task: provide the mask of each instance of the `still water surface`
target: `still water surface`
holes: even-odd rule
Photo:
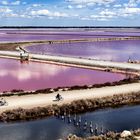
[[[93,112],[89,113],[81,114],[82,122],[80,127],[74,126],[73,122],[69,124],[67,121],[67,119],[64,121],[60,119],[55,117],[51,117],[47,119],[34,121],[26,122],[20,122],[8,124],[5,124],[1,123],[0,126],[0,140],[56,140],[62,138],[66,138],[68,134],[75,134],[82,137],[89,136],[91,135],[89,131],[89,127],[86,131],[83,128],[85,118],[88,122],[92,121],[93,123],[93,128],[95,127],[95,123],[99,129],[102,125],[104,131],[106,130],[110,130],[120,132],[124,130],[127,130],[136,129],[140,127],[140,117],[139,119],[140,113],[140,106],[132,106],[130,107],[125,107],[116,109],[112,109],[100,110]],[[74,116],[70,117],[73,118],[73,117]]]
[[[71,39],[88,38],[93,38],[97,37],[100,38],[113,37],[136,36],[140,36],[140,31],[138,30],[126,31],[128,32],[123,31],[119,32],[119,30],[111,31],[107,31],[101,30],[103,31],[95,30],[97,31],[93,30],[85,30],[85,31],[80,29],[78,30],[62,30],[50,29],[52,30],[44,29],[31,29],[33,30],[25,29],[18,29],[6,30],[2,29],[4,30],[0,30],[0,41],[3,42],[7,42],[24,41],[42,40],[56,40]]]
[[[62,44],[40,45],[29,46],[27,49],[32,52],[44,54],[44,53],[54,55],[65,55],[69,56],[80,57],[89,58],[106,60],[119,61],[128,61],[129,58],[133,60],[140,60],[140,54],[139,56],[140,48],[140,40],[129,40],[127,41],[117,41],[91,42],[85,43],[87,42],[77,43],[66,43]]]
[[[0,91],[5,91],[15,89],[33,90],[45,88],[49,88],[62,87],[78,85],[88,85],[98,83],[100,83],[118,81],[125,78],[125,75],[113,73],[104,72],[100,71],[85,69],[70,67],[63,66],[59,65],[46,64],[42,63],[37,63],[29,62],[29,64],[22,64],[18,61],[9,59],[0,59]]]

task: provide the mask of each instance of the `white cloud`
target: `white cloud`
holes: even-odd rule
[[[110,18],[116,16],[116,13],[112,11],[107,10],[109,9],[104,9],[106,10],[100,12],[99,15],[105,17],[109,17]]]
[[[112,5],[110,4],[114,2],[117,0],[64,0],[69,3],[76,9],[86,9],[87,10],[91,8],[96,6],[100,7],[105,6],[105,7],[109,7]]]
[[[9,2],[5,0],[4,0],[0,2],[2,5],[20,5],[21,3],[21,1],[17,0],[18,1]],[[24,2],[23,1],[23,3],[24,3]]]
[[[82,5],[78,4],[80,5],[78,5],[75,7],[80,9],[86,6]]]
[[[128,17],[136,15],[140,15],[140,8],[128,7],[127,7],[123,9],[120,9],[119,14],[120,12],[120,16],[127,17]]]
[[[4,5],[8,5],[8,2],[6,1],[1,1],[1,4]]]
[[[125,8],[123,12],[125,13],[134,14],[135,13],[140,14],[140,8]]]
[[[34,4],[31,6],[36,7],[40,7],[42,5],[40,4]]]
[[[69,16],[65,13],[55,12],[50,14],[52,15],[51,16],[61,17],[65,17]]]
[[[114,2],[116,0],[67,0],[65,1],[70,2],[76,4],[106,4]]]
[[[31,15],[36,16],[47,16],[51,13],[46,9],[42,10],[34,11],[31,11]]]
[[[72,19],[91,20],[109,20],[126,18],[130,18],[135,17],[140,15],[140,7],[139,9],[138,5],[140,2],[140,0],[128,0],[128,2],[127,3],[123,2],[117,2],[117,0],[64,0],[65,2],[63,6],[53,5],[53,6],[35,3],[34,4],[26,5],[25,5],[26,7],[24,10],[21,6],[21,9],[17,9],[18,6],[19,5],[27,4],[27,2],[24,3],[23,1],[19,0],[2,0],[1,2],[0,0],[0,4],[3,4],[3,7],[0,8],[0,16],[3,17],[10,17],[29,18],[34,18],[39,17],[37,18],[43,17],[49,19],[68,18]],[[15,7],[17,5],[16,9]],[[15,5],[15,6],[11,6],[14,5]]]
[[[112,7],[119,8],[123,6],[120,4],[116,4]]]
[[[23,5],[26,5],[28,3],[26,2],[22,2]]]
[[[7,8],[0,8],[0,13],[11,13],[13,11],[11,9],[6,7]]]
[[[24,17],[29,18],[29,16],[27,14],[23,13],[18,13],[17,11],[17,13],[9,8],[7,7],[3,7],[5,8],[0,8],[0,17],[17,17],[26,18]]]
[[[123,7],[117,6],[117,8],[113,6],[115,8],[109,9],[111,8],[107,9],[99,9],[99,11],[94,14],[87,15],[83,16],[80,17],[81,20],[92,20],[103,21],[107,20],[106,21],[115,19],[119,18],[118,19],[120,18],[123,19],[121,18],[126,18],[130,19],[131,17],[131,19],[135,17],[135,16],[139,16],[140,14],[140,8],[134,7]],[[121,8],[118,8],[119,7]]]
[[[11,5],[20,5],[20,1],[14,1],[16,2],[12,2]]]
[[[101,21],[105,21],[109,20],[113,18],[116,18],[117,14],[116,12],[112,11],[109,10],[109,9],[105,9],[99,12],[97,13],[99,14],[92,14],[88,16],[82,17],[79,19],[86,20],[94,20]]]
[[[69,8],[67,9],[73,9],[73,6],[71,5],[66,6]]]
[[[46,9],[41,9],[43,10],[36,10],[38,11],[33,10],[31,11],[31,15],[34,16],[47,16],[52,18],[53,17],[67,17],[69,16],[65,13],[57,12],[52,12]]]
[[[124,5],[123,3],[124,7],[137,7],[140,2],[140,0],[129,0],[128,3],[124,3]]]

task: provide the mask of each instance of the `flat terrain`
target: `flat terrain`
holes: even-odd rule
[[[35,107],[41,107],[54,104],[60,104],[69,103],[73,101],[84,99],[88,99],[99,98],[107,96],[110,96],[118,94],[126,94],[135,92],[139,92],[140,90],[140,83],[134,83],[132,84],[128,84],[111,87],[93,88],[94,89],[79,90],[65,91],[61,91],[59,92],[62,96],[65,99],[62,101],[55,101],[55,97],[58,92],[53,93],[49,94],[41,94],[31,95],[17,96],[5,97],[4,99],[8,102],[8,106],[1,106],[0,108],[0,112],[6,111],[7,110],[16,109],[20,107],[22,108],[29,109]]]
[[[140,36],[130,36],[126,37],[113,37],[109,38],[111,37],[105,38],[98,37],[96,38],[88,38],[76,39],[72,39],[56,40],[37,40],[31,41],[15,42],[6,42],[0,43],[0,50],[4,50],[15,51],[18,46],[22,46],[23,47],[31,45],[44,44],[52,44],[65,43],[69,43],[84,42],[91,42],[106,41],[113,41],[128,40],[140,40]]]
[[[84,99],[101,98],[99,97],[111,96],[115,94],[126,94],[134,92],[139,92],[140,90],[140,83],[132,83],[134,84],[129,84],[111,87],[107,87],[97,88],[82,90],[64,91],[60,91],[59,93],[61,94],[64,99],[64,100],[59,102],[55,101],[55,97],[58,92],[55,93],[49,94],[39,94],[33,95],[17,96],[5,97],[5,99],[8,103],[8,106],[1,106],[0,108],[0,112],[6,111],[7,110],[16,109],[20,107],[23,108],[28,109],[41,106],[41,107],[54,104],[60,104],[69,103],[76,100]],[[43,61],[61,62],[66,63],[71,62],[71,64],[75,64],[76,59],[76,63],[80,65],[82,60],[83,65],[88,64],[85,66],[89,66],[89,61],[90,61],[90,65],[95,66],[108,68],[108,65],[111,69],[113,67],[121,69],[127,69],[136,70],[140,71],[140,65],[138,64],[131,64],[125,63],[121,64],[116,62],[99,61],[93,60],[84,60],[84,61],[81,59],[77,60],[76,58],[70,58],[53,56],[45,56],[46,61],[45,59],[44,61],[44,56],[39,55],[35,55],[31,57],[35,59],[36,61],[40,59]],[[12,51],[17,49],[16,48],[20,46],[23,47],[30,45],[39,44],[43,44],[48,43],[46,44],[58,43],[62,43],[83,42],[87,42],[104,41],[108,41],[129,40],[138,40],[140,39],[139,35],[138,37],[133,36],[131,37],[126,37],[106,38],[97,38],[83,39],[63,40],[55,40],[51,41],[47,40],[39,41],[19,42],[7,43],[0,43],[0,50]],[[12,57],[17,57],[17,55],[11,52],[6,56],[10,55]],[[19,58],[19,54],[18,53],[18,58]]]
[[[41,62],[48,62],[58,64],[62,64],[70,66],[74,66],[86,68],[93,69],[97,68],[103,70],[107,70],[114,72],[119,72],[126,73],[126,72],[130,73],[134,73],[139,75],[140,69],[140,64],[135,64],[120,62],[106,61],[93,59],[89,59],[73,57],[56,56],[50,55],[44,55],[29,53],[29,59],[30,61]],[[0,51],[0,57],[10,58],[19,59],[20,59],[20,52],[4,51]]]

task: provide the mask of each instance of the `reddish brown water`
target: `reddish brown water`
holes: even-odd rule
[[[119,74],[109,73],[100,71],[84,69],[78,68],[54,65],[49,64],[37,63],[30,62],[29,64],[22,64],[18,61],[9,59],[0,59],[0,91],[5,91],[15,89],[33,90],[52,87],[52,88],[60,86],[61,87],[77,85],[88,85],[98,83],[117,81],[125,78],[125,75]]]

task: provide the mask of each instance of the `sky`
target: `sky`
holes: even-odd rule
[[[140,0],[0,0],[0,26],[140,26]]]

